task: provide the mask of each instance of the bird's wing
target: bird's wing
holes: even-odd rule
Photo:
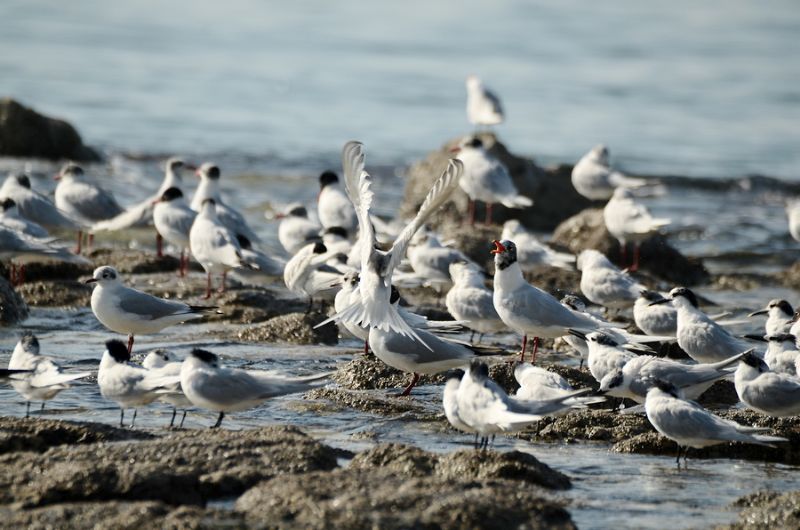
[[[143,319],[154,320],[172,315],[183,314],[190,314],[194,312],[189,306],[181,302],[165,300],[143,292],[134,289],[126,288],[123,295],[119,299],[119,306],[123,311],[137,315]]]
[[[154,206],[151,198],[133,206],[110,219],[95,223],[91,228],[91,232],[110,231],[121,230],[134,227],[145,226],[152,223],[152,217]]]
[[[370,210],[374,194],[371,190],[371,176],[364,170],[365,162],[365,157],[362,143],[354,141],[350,141],[343,147],[342,158],[345,187],[347,194],[355,209],[359,226],[359,237],[363,242],[362,246],[361,265],[362,270],[368,270],[369,259],[373,252],[377,243],[374,227],[370,219]]]
[[[67,190],[66,196],[82,216],[93,221],[98,221],[115,217],[124,211],[113,196],[105,190],[96,186],[83,183],[77,183],[78,185],[71,186]]]
[[[491,105],[493,111],[502,116],[503,114],[503,110],[502,105],[498,96],[488,89],[484,88],[483,92],[486,98]]]

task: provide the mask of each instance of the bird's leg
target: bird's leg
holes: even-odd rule
[[[131,333],[129,336],[128,334],[128,353],[129,355],[132,353],[132,349],[134,342],[134,337]]]
[[[91,251],[93,246],[94,237],[94,233],[89,233],[87,236],[87,251]]]
[[[313,308],[313,297],[309,296],[309,302],[307,307],[306,314],[310,314]]]
[[[538,350],[539,342],[539,337],[534,337],[534,341],[532,360],[532,364],[535,364],[536,356],[536,354]]]
[[[481,343],[482,342],[482,338],[484,335],[484,333],[480,333],[478,339],[478,343]]]
[[[207,284],[206,293],[204,297],[204,299],[209,299],[211,296],[212,282],[211,273],[207,273]]]
[[[25,281],[25,265],[24,263],[19,265],[19,267],[17,271],[17,285],[22,285]]]
[[[184,262],[184,256],[185,252],[183,248],[181,248],[181,250],[179,260],[179,269],[178,273],[179,277],[185,277]]]
[[[183,415],[181,421],[179,425],[179,429],[182,429],[186,416],[187,412],[184,408]]]
[[[177,412],[177,411],[176,407],[173,407],[173,412],[169,426],[169,428],[172,428],[174,424],[175,419]]]
[[[123,427],[124,415],[124,408],[121,407],[120,410],[121,414],[120,419],[120,423],[119,425],[121,429]]]
[[[629,272],[636,272],[639,267],[640,247],[640,243],[636,242],[633,247],[633,263],[628,269]]]
[[[492,434],[491,441],[491,446],[493,447],[495,441],[496,435],[497,434]]]
[[[584,360],[582,356],[580,362],[579,367],[579,371],[582,371],[584,363]]]
[[[476,331],[472,330],[471,333],[470,337],[469,342],[472,343],[474,338],[475,332]]]
[[[219,293],[224,293],[226,289],[227,270],[225,270],[222,275],[221,280],[221,284],[218,290]]]
[[[410,383],[403,391],[400,395],[401,396],[409,396],[412,390],[419,380],[420,378],[420,374],[418,373],[414,373],[412,379]]]
[[[30,414],[30,401],[26,402],[26,413],[25,417],[28,418]]]
[[[684,466],[686,467],[688,464],[687,465],[688,453],[691,447],[687,446],[684,451]]]
[[[523,335],[522,348],[520,354],[520,362],[524,362],[524,356],[527,344],[527,335]]]
[[[364,355],[368,355],[369,353],[369,342],[367,338],[364,343]]]
[[[478,434],[476,431],[475,435],[474,444],[473,444],[475,449],[477,450],[478,448]]]
[[[217,420],[215,424],[211,427],[212,429],[219,428],[221,424],[224,417],[224,412],[220,412],[220,413]]]
[[[163,239],[161,235],[157,232],[156,235],[156,243],[157,257],[162,259],[163,255]]]
[[[44,400],[41,404],[40,410],[40,414],[43,414],[43,412],[45,408],[45,404]]]
[[[138,409],[135,408],[130,428],[134,428],[137,415]]]
[[[82,248],[82,246],[83,232],[79,230],[78,232],[77,241],[77,245],[74,251],[76,255],[77,254],[81,254]]]
[[[474,226],[475,222],[475,201],[471,199],[468,199],[468,214],[469,224],[470,226]]]
[[[486,212],[485,219],[485,225],[490,226],[492,223],[492,210],[493,204],[491,203],[485,203],[485,208]]]
[[[682,449],[682,448],[679,443],[677,447],[676,463],[678,466],[679,468],[680,466],[680,460]]]
[[[621,269],[626,267],[627,257],[627,243],[620,243],[620,265]]]
[[[16,270],[16,265],[12,262],[11,264],[10,262],[9,275],[9,280],[12,286],[14,286],[18,285],[16,279],[17,275]]]

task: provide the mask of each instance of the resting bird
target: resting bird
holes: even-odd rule
[[[634,200],[630,191],[626,188],[617,188],[604,209],[603,213],[606,227],[611,235],[618,240],[621,250],[623,266],[625,265],[626,257],[626,248],[628,243],[634,243],[633,263],[627,269],[634,272],[638,269],[640,244],[665,226],[671,223],[670,219],[660,218],[653,218],[647,208]]]

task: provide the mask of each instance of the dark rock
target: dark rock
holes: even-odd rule
[[[132,274],[145,274],[163,272],[177,272],[179,263],[177,258],[165,255],[159,258],[155,253],[142,251],[114,248],[97,248],[89,253],[88,258],[97,266],[110,265],[123,275]]]
[[[508,209],[498,204],[494,206],[493,219],[498,225],[510,218],[518,219],[530,229],[551,230],[561,221],[592,204],[574,190],[570,179],[571,167],[563,166],[545,170],[537,166],[533,160],[514,155],[491,133],[481,133],[480,137],[488,151],[506,165],[519,191],[534,200],[533,207],[522,209]],[[462,139],[458,138],[449,141],[443,146],[409,168],[403,201],[400,208],[400,216],[411,217],[415,214],[435,180],[443,171],[452,155],[449,150]],[[448,220],[452,223],[460,224],[466,217],[468,198],[461,189],[457,188],[447,206],[433,216],[430,223],[437,227]],[[485,212],[484,205],[479,204],[476,212],[478,220],[482,220]]]
[[[18,287],[20,294],[29,305],[36,307],[87,307],[90,303],[92,286],[80,282],[69,280],[61,281],[36,281],[23,284]]]
[[[434,408],[418,400],[412,398],[399,397],[397,392],[391,394],[380,391],[359,391],[336,388],[317,388],[307,393],[306,397],[315,400],[325,400],[335,405],[335,408],[319,404],[305,403],[300,407],[304,410],[312,410],[318,413],[324,413],[331,410],[340,410],[345,407],[373,414],[389,416],[408,415],[415,421],[421,422],[428,421],[441,421],[443,416],[439,404]]]
[[[333,378],[335,382],[346,389],[355,390],[401,388],[409,383],[412,375],[393,368],[384,363],[373,355],[360,355],[345,364],[338,366]],[[444,375],[422,375],[418,385],[444,383],[445,379]]]
[[[53,261],[31,262],[25,265],[25,282],[61,280],[76,280],[81,277],[86,277],[90,276],[94,268],[92,265],[79,264]]]
[[[44,158],[53,160],[66,159],[91,162],[101,160],[100,155],[91,148],[83,144],[80,136],[73,126],[65,121],[44,116],[10,98],[1,98],[0,103],[0,156]]]
[[[800,260],[788,268],[787,269],[776,274],[776,277],[779,282],[787,288],[796,289],[800,288]]]
[[[733,382],[725,380],[718,380],[700,396],[697,401],[706,407],[734,406],[740,401]]]
[[[628,439],[639,434],[654,431],[646,417],[642,414],[621,414],[614,411],[589,409],[571,412],[567,415],[554,418],[545,418],[540,421],[535,435],[535,439],[549,441],[560,441],[583,440],[613,442]],[[518,436],[528,440],[534,436],[529,433],[522,433]]]
[[[800,528],[800,490],[782,493],[771,491],[763,491],[740,498],[733,505],[744,508],[740,514],[738,521],[730,525],[718,526],[716,530],[771,530],[779,528]]]
[[[273,318],[257,326],[247,328],[239,332],[238,339],[251,342],[274,342],[279,341],[297,344],[338,344],[338,329],[333,322],[319,328],[314,328],[328,317],[319,313],[313,313],[292,313]]]
[[[287,299],[277,296],[274,292],[264,289],[237,289],[226,292],[214,302],[223,309],[223,314],[218,316],[217,320],[221,319],[234,321],[238,323],[247,324],[263,322],[275,317],[289,313],[303,311],[307,304],[297,299]]]
[[[4,325],[15,324],[27,318],[29,312],[26,303],[23,298],[11,285],[5,278],[0,277],[0,324]]]
[[[640,270],[644,270],[672,283],[689,286],[708,282],[711,276],[699,260],[685,257],[667,242],[666,237],[657,234],[641,244]],[[564,221],[554,230],[552,242],[563,245],[576,255],[586,249],[595,249],[606,255],[612,262],[619,263],[621,259],[619,244],[608,232],[605,226],[602,209],[597,208],[585,210]]]
[[[5,417],[0,417],[0,454],[22,451],[44,452],[51,447],[72,444],[89,444],[103,442],[152,439],[156,437],[143,431],[117,428],[106,424],[86,422],[70,422],[58,420]]]

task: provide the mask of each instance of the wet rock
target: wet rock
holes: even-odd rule
[[[697,399],[698,402],[706,407],[734,406],[740,401],[733,382],[725,380],[717,381]]]
[[[537,488],[521,487],[517,480],[453,480],[435,476],[397,476],[392,470],[347,468],[328,473],[312,473],[302,476],[291,476],[263,483],[245,493],[236,503],[236,509],[245,513],[248,522],[257,523],[265,521],[282,528],[302,528],[397,529],[420,528],[459,529],[463,528],[490,529],[575,528],[568,513],[560,503],[550,500]]]
[[[344,388],[352,390],[401,388],[410,383],[411,375],[389,366],[370,353],[369,355],[359,355],[352,360],[338,367],[333,377],[334,381]],[[443,374],[435,375],[422,375],[418,385],[444,383],[445,379]]]
[[[20,294],[30,306],[39,307],[87,307],[90,303],[92,287],[81,282],[68,280],[60,281],[38,281],[26,283],[19,286]]]
[[[535,439],[549,441],[566,441],[583,440],[613,442],[620,440],[625,440],[640,434],[654,431],[646,417],[642,414],[621,414],[615,411],[588,409],[571,412],[567,415],[554,418],[546,418],[540,421],[535,434]],[[519,436],[524,439],[530,439],[534,437],[529,433],[523,433]]]
[[[144,274],[164,272],[177,272],[179,263],[177,258],[166,255],[159,257],[154,253],[144,251],[113,248],[96,248],[88,254],[88,258],[97,266],[110,265],[123,275],[132,274]]]
[[[730,525],[718,526],[716,530],[772,530],[778,528],[800,528],[800,491],[793,491],[782,493],[771,491],[763,491],[737,499],[733,506],[744,508],[740,514],[738,521]]]
[[[15,324],[27,318],[28,314],[28,308],[23,298],[11,285],[5,278],[0,277],[0,324],[4,325]]]
[[[274,342],[279,341],[297,344],[338,344],[338,329],[333,322],[319,328],[314,327],[327,319],[325,315],[315,312],[306,314],[298,312],[280,316],[271,319],[259,325],[247,328],[239,332],[238,339],[253,342]]]
[[[305,310],[307,304],[297,299],[287,299],[279,296],[275,293],[266,289],[235,289],[227,292],[214,302],[222,309],[221,314],[212,320],[229,320],[239,323],[247,324],[263,322],[275,317]]]
[[[571,166],[562,166],[545,170],[537,166],[533,160],[511,154],[493,133],[481,133],[480,137],[488,151],[506,165],[519,192],[535,200],[533,207],[522,209],[508,209],[498,204],[494,206],[493,215],[494,222],[500,224],[508,219],[516,218],[531,229],[551,230],[561,221],[589,206],[590,202],[575,191],[570,180]],[[457,138],[449,141],[443,146],[409,168],[403,200],[400,209],[401,217],[411,217],[415,214],[435,180],[443,171],[453,154],[448,151],[462,139]],[[437,227],[444,222],[461,223],[466,217],[468,200],[466,194],[458,187],[454,192],[448,205],[432,217],[430,223]],[[479,203],[476,213],[476,220],[484,220],[485,206]]]
[[[442,421],[443,414],[437,401],[435,409],[427,404],[413,398],[400,397],[399,392],[389,393],[382,391],[359,391],[334,388],[317,388],[307,393],[306,397],[313,400],[325,400],[331,403],[334,407],[310,403],[301,404],[303,410],[312,410],[318,413],[324,413],[331,410],[340,410],[347,408],[378,415],[391,416],[396,420],[398,415],[405,415],[417,422],[432,421]]]
[[[104,442],[153,439],[154,435],[141,431],[126,429],[120,429],[106,424],[86,422],[70,422],[58,420],[6,417],[0,417],[0,454],[23,451],[43,452],[52,447],[61,445],[88,444]]]
[[[53,261],[43,261],[26,263],[25,268],[25,282],[38,281],[67,280],[76,280],[80,277],[88,277],[92,272],[94,268],[92,265],[79,264]]]
[[[782,279],[780,272],[777,276],[772,276],[750,273],[727,273],[714,276],[712,282],[714,289],[722,290],[743,291],[748,291],[772,285],[780,284]],[[793,286],[787,283],[788,288]]]
[[[52,160],[67,159],[78,161],[98,161],[102,158],[94,149],[84,145],[80,136],[73,126],[66,121],[45,116],[11,98],[1,98],[0,103],[0,156],[43,158]]]
[[[684,256],[668,243],[666,237],[657,234],[642,243],[640,268],[674,284],[680,284],[689,286],[708,282],[710,277],[708,272],[700,261]],[[555,229],[552,241],[568,248],[570,252],[576,254],[585,249],[595,249],[605,254],[613,262],[618,264],[621,260],[620,248],[617,241],[612,238],[605,227],[602,209],[594,208],[585,210],[563,222]]]
[[[12,504],[17,507],[32,507],[57,503],[102,500],[159,500],[168,504],[184,504],[201,505],[209,499],[233,497],[259,482],[280,475],[336,468],[336,451],[319,443],[293,427],[273,426],[253,430],[235,432],[222,430],[185,431],[170,434],[159,439],[130,443],[101,443],[54,447],[41,454],[29,452],[16,452],[0,456],[0,504]]]
[[[776,274],[776,277],[779,282],[787,288],[796,289],[800,288],[800,260],[788,268],[787,269]]]

